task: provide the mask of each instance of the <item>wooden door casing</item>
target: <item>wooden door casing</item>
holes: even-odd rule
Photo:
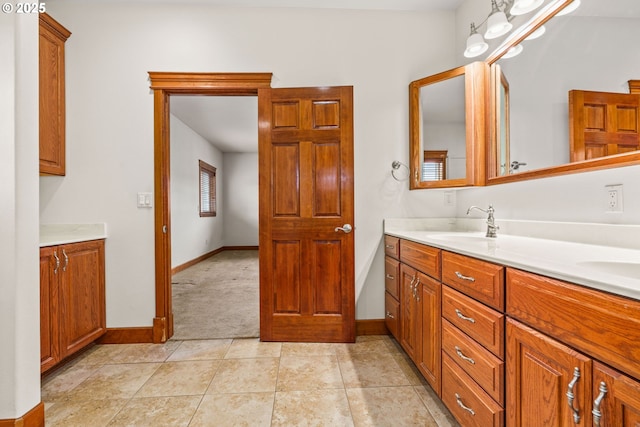
[[[570,152],[570,161],[573,162],[619,154],[629,153],[640,149],[640,94],[613,93],[571,90],[569,94]]]
[[[354,234],[336,230],[346,224],[353,225],[354,216],[353,197],[353,158],[352,87],[258,89],[259,126],[260,268],[260,339],[266,341],[355,342]]]

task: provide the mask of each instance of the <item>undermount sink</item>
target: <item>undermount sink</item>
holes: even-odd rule
[[[640,262],[609,261],[583,261],[576,264],[607,274],[618,275],[636,279],[640,279]]]

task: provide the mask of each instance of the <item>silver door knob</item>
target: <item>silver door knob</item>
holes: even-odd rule
[[[336,232],[341,231],[347,234],[351,232],[352,230],[352,226],[349,224],[345,224],[341,227],[336,227],[335,230]]]

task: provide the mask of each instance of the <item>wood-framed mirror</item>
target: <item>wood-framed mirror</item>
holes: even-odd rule
[[[409,84],[410,116],[410,189],[442,188],[481,185],[485,184],[486,136],[486,98],[488,94],[487,83],[488,66],[485,62],[479,61],[414,81]]]
[[[640,95],[630,95],[634,90],[634,83],[640,76],[640,55],[635,54],[640,36],[640,2],[636,0],[581,0],[580,8],[566,15],[561,12],[573,4],[573,0],[548,0],[536,15],[516,31],[485,60],[491,67],[487,185],[609,168],[640,164]],[[622,95],[624,100],[616,106],[606,101],[595,103],[601,93]],[[507,59],[502,56],[512,47],[519,44],[525,47],[520,55]],[[526,38],[543,25],[546,30],[543,36],[534,40]]]

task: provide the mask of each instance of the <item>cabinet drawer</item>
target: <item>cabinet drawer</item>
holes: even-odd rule
[[[400,256],[400,239],[396,237],[385,235],[384,239],[385,247],[385,254],[398,260]]]
[[[463,333],[445,319],[442,323],[442,349],[497,402],[502,406],[504,405],[504,362],[499,359],[476,342]]]
[[[390,293],[393,297],[399,300],[399,288],[400,266],[400,262],[386,255],[385,260],[385,287],[386,291]]]
[[[510,268],[507,271],[507,313],[522,322],[640,380],[640,301],[611,294]]]
[[[504,315],[452,289],[447,286],[443,286],[442,307],[442,316],[448,320],[454,325],[486,348],[500,359],[504,360]]]
[[[500,311],[504,311],[504,267],[499,265],[494,264],[465,256],[443,251],[442,256],[442,282],[477,300],[482,302]]]
[[[400,246],[400,258],[401,262],[405,263],[426,274],[440,281],[441,273],[441,263],[440,256],[441,250],[436,248],[406,240],[402,240]]]
[[[502,427],[504,424],[504,409],[499,405],[485,392],[445,353],[443,355],[443,366],[442,373],[443,377],[442,394],[442,400],[460,424],[466,427]]]
[[[392,335],[397,339],[399,339],[398,331],[399,323],[399,302],[391,295],[387,292],[385,292],[385,323],[387,328]]]

